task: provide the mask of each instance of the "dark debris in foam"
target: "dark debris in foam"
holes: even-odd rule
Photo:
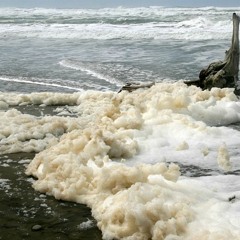
[[[185,165],[178,163],[175,164],[179,165],[180,169],[181,175],[189,177],[197,177],[206,176],[210,176],[214,175],[214,171],[216,175],[216,172],[211,169],[202,168],[198,166],[192,165]]]
[[[214,169],[215,170],[208,168],[203,168],[198,166],[192,165],[187,165],[181,164],[178,162],[175,164],[179,165],[180,169],[181,175],[189,177],[200,177],[207,176],[222,175],[240,175],[240,169],[232,171],[224,172],[222,170]]]
[[[234,123],[227,126],[228,127],[229,127],[236,130],[240,131],[240,123],[238,122],[236,123]]]
[[[26,162],[34,158],[35,154],[33,153],[15,153],[17,154],[0,155],[0,183],[3,178],[7,187],[0,187],[0,239],[5,240],[18,240],[29,239],[42,240],[43,238],[48,239],[58,239],[63,240],[68,239],[70,240],[75,239],[88,240],[86,239],[98,240],[102,239],[101,233],[94,223],[91,229],[79,229],[79,225],[82,223],[90,220],[95,222],[91,215],[91,210],[84,205],[69,202],[59,201],[52,197],[35,191],[32,187],[32,183],[34,179],[25,175]],[[4,165],[7,160],[8,165]]]
[[[77,113],[74,113],[71,109],[70,110],[71,106],[61,105],[35,105],[31,104],[29,105],[21,105],[13,106],[12,108],[16,109],[22,113],[23,114],[27,114],[32,115],[37,117],[48,116],[54,116],[58,115],[61,116],[65,116],[78,117]],[[61,112],[63,112],[63,114],[59,114],[59,110]]]
[[[17,109],[19,111],[23,114],[27,114],[39,117],[40,116],[46,116],[44,115],[52,116],[56,115],[56,108],[60,106],[48,106],[34,105],[30,104],[32,105],[22,105],[14,106],[13,108]]]

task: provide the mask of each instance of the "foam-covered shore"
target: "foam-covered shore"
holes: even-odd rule
[[[92,214],[97,221],[105,239],[228,239],[240,239],[239,221],[240,209],[239,175],[232,175],[239,167],[239,153],[240,133],[236,130],[222,126],[240,121],[240,104],[232,89],[213,89],[209,91],[202,91],[194,86],[188,87],[182,83],[159,83],[148,89],[140,89],[130,93],[124,91],[120,93],[91,91],[71,94],[49,93],[15,94],[0,93],[0,124],[1,152],[6,153],[23,151],[27,152],[34,151],[39,152],[27,168],[26,173],[37,178],[33,186],[37,190],[52,195],[56,198],[86,204],[92,209]],[[31,104],[57,106],[54,116],[47,115],[35,116],[20,112],[13,107]],[[212,169],[215,176],[195,178],[180,176],[178,163]],[[221,172],[233,171],[225,175]],[[234,196],[234,201],[228,201]]]

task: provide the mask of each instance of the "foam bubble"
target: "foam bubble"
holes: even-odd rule
[[[78,225],[79,229],[83,230],[82,229],[84,230],[89,229],[93,227],[94,227],[94,221],[92,220],[88,220],[84,222],[83,221],[80,225],[79,223],[79,227]]]

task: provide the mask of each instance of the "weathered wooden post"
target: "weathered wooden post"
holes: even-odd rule
[[[185,83],[189,85],[196,85],[204,89],[210,89],[213,87],[217,87],[221,88],[228,87],[237,89],[238,76],[239,68],[239,23],[240,17],[235,13],[233,13],[233,28],[232,43],[230,49],[226,51],[225,60],[216,62],[210,64],[206,69],[201,70],[199,76],[199,80],[186,82]]]

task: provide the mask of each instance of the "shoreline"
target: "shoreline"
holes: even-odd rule
[[[18,240],[29,239],[41,240],[43,236],[50,239],[75,239],[90,240],[91,239],[102,240],[102,232],[97,228],[95,219],[91,216],[91,210],[86,205],[58,200],[51,196],[35,191],[32,185],[34,178],[25,174],[26,166],[30,163],[37,153],[32,152],[28,153],[24,152],[17,152],[19,153],[0,154],[0,226],[1,230],[0,235],[0,239],[6,240],[14,239]],[[65,106],[61,105],[57,105],[45,106],[29,104],[30,105],[23,105],[9,106],[8,110],[15,109],[19,111],[23,114],[27,114],[38,117],[45,116],[53,116],[57,115],[56,109]]]
[[[44,236],[50,239],[76,239],[81,239],[85,240],[90,239],[102,240],[101,231],[96,227],[96,223],[91,214],[91,210],[85,205],[71,202],[67,202],[60,200],[56,200],[54,197],[43,194],[34,190],[31,185],[34,180],[32,177],[28,177],[25,173],[25,168],[29,161],[33,159],[35,153],[15,153],[13,154],[8,154],[0,155],[0,228],[1,226],[0,239],[4,240],[11,239],[31,239],[40,240]],[[80,224],[84,225],[85,222],[85,228],[80,228]]]

